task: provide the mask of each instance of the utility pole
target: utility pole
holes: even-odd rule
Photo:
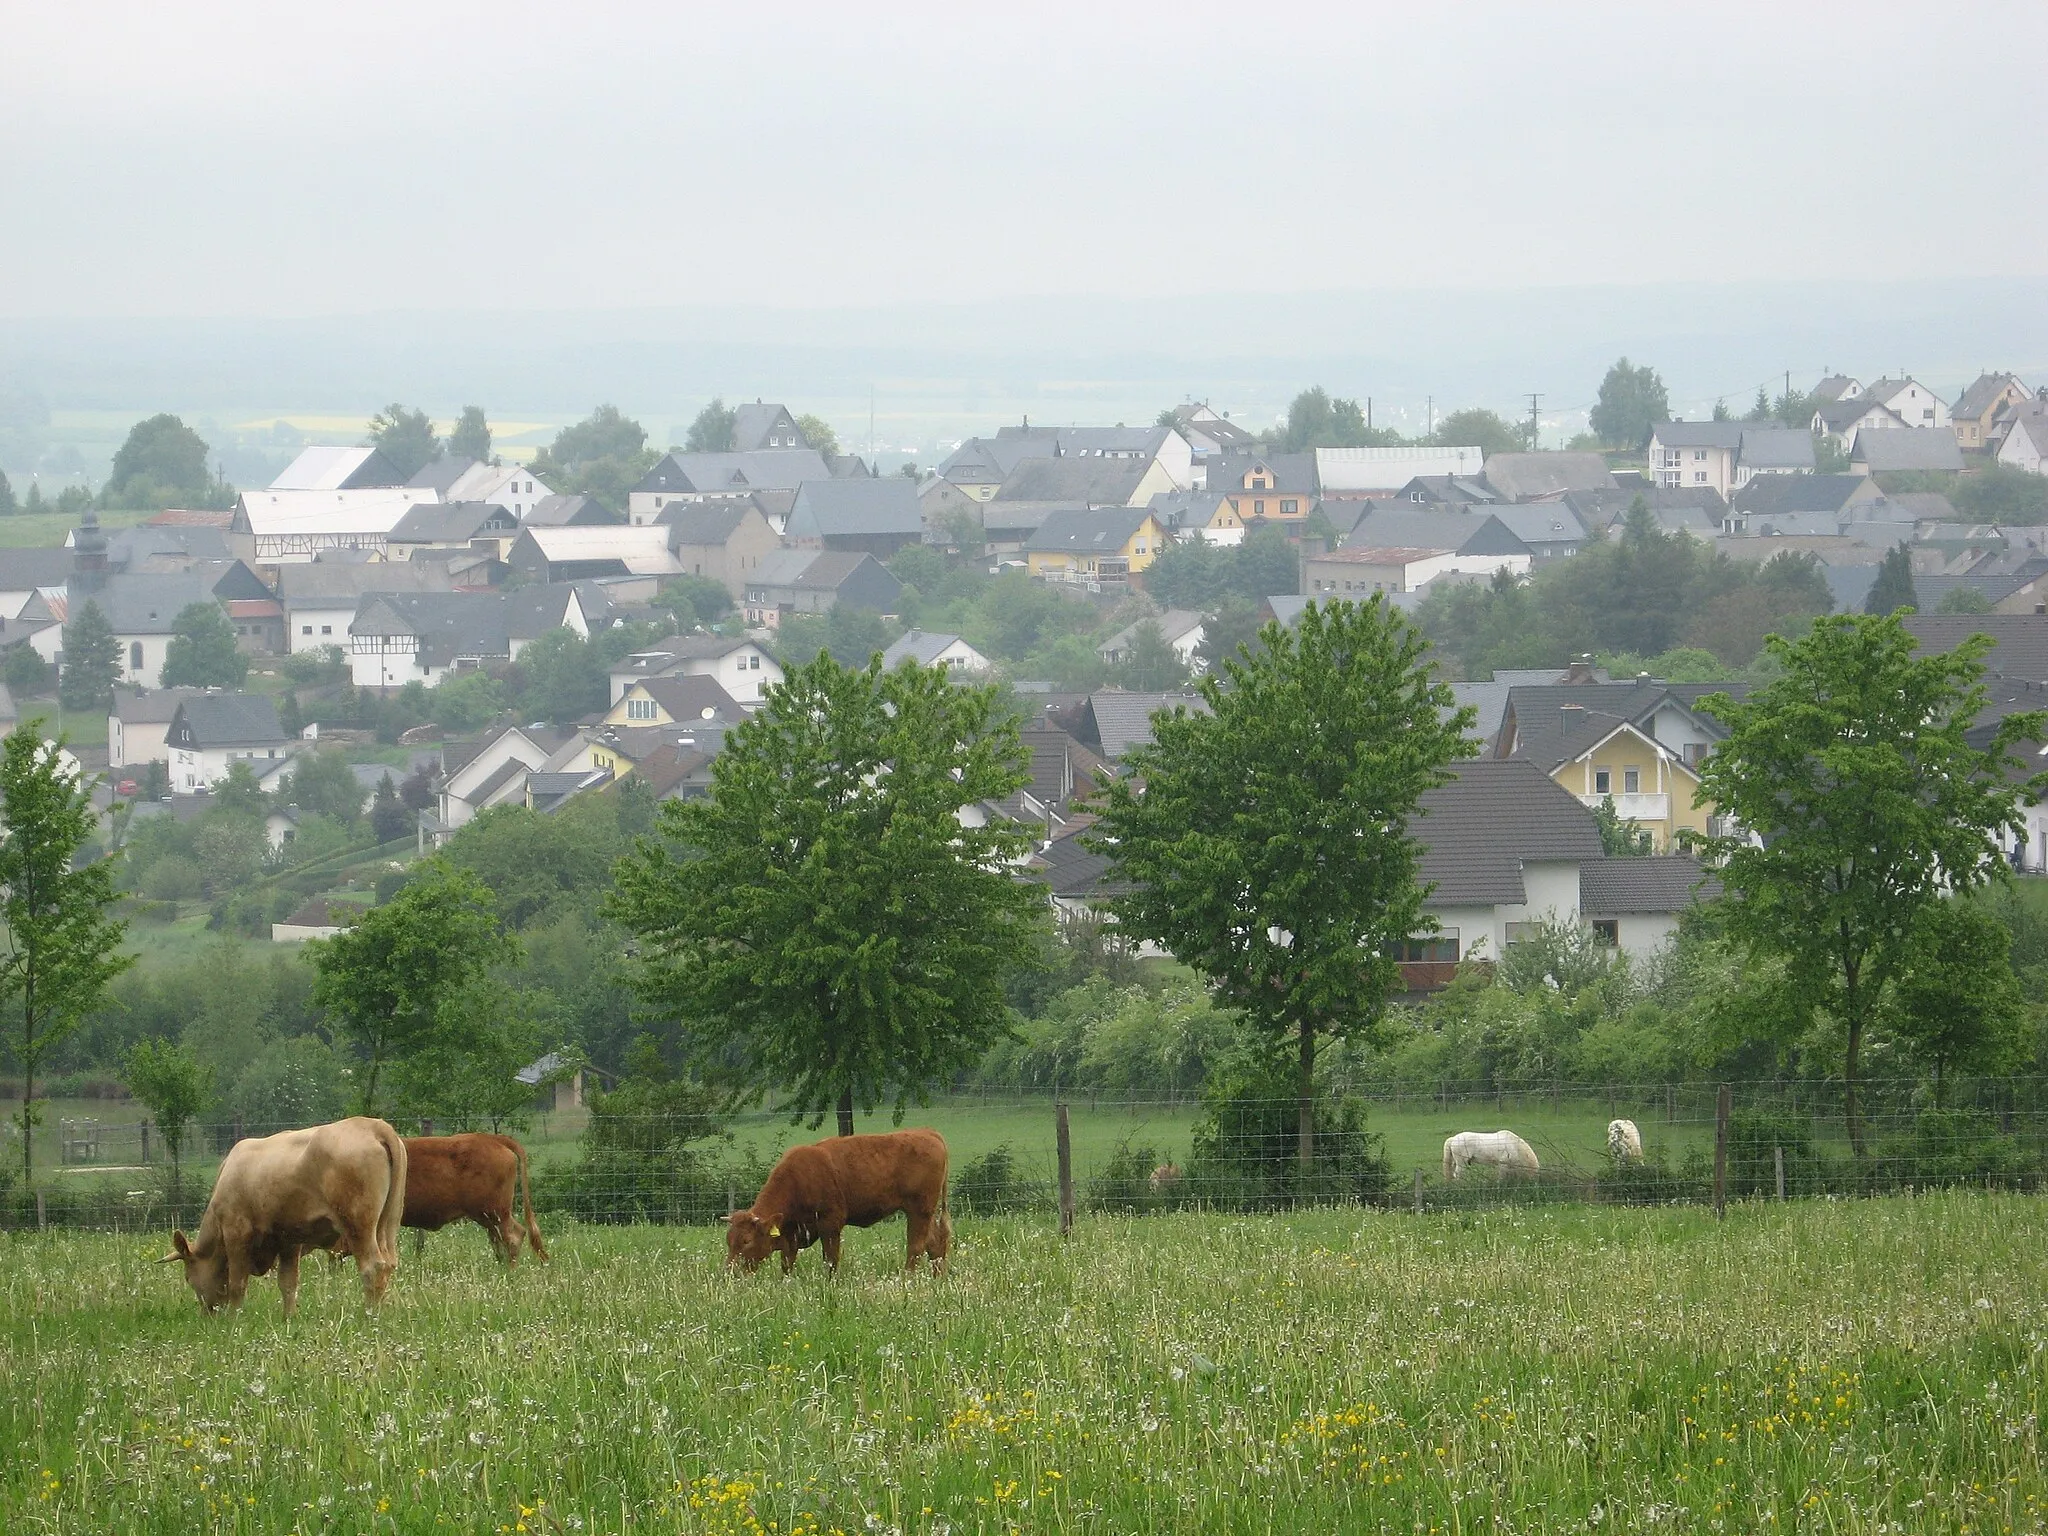
[[[1538,451],[1539,446],[1539,434],[1540,430],[1538,410],[1541,395],[1532,392],[1529,396],[1530,404],[1530,452]]]
[[[1434,437],[1433,394],[1426,396],[1426,419],[1427,425],[1426,434],[1432,441]]]
[[[1366,402],[1366,423],[1369,434],[1373,428],[1373,402],[1372,397],[1368,396]]]

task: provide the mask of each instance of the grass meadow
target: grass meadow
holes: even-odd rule
[[[499,1274],[473,1228],[443,1233],[406,1262],[382,1311],[365,1314],[352,1270],[310,1261],[298,1319],[283,1321],[274,1281],[258,1281],[242,1314],[203,1318],[158,1240],[73,1234],[0,1238],[0,1527],[10,1532],[916,1532],[2040,1531],[2048,1498],[2040,1425],[2048,1332],[2048,1211],[2023,1196],[1944,1196],[1733,1207],[1724,1225],[1698,1209],[1553,1208],[1419,1217],[1335,1209],[1287,1216],[1085,1219],[1070,1243],[1032,1219],[961,1222],[951,1273],[902,1279],[900,1224],[849,1237],[846,1272],[828,1281],[813,1250],[793,1278],[727,1276],[716,1230],[556,1227],[553,1265]]]

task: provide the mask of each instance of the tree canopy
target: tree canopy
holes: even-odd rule
[[[63,628],[63,662],[58,695],[65,708],[77,710],[111,710],[113,689],[122,672],[122,648],[98,602],[88,596],[73,612]]]
[[[732,451],[737,410],[726,405],[722,398],[715,398],[700,410],[690,426],[684,447],[687,452],[727,452]]]
[[[1918,609],[1918,600],[1913,581],[1910,549],[1902,542],[1886,553],[1879,566],[1878,575],[1865,599],[1864,612],[1874,615],[1887,615],[1901,609]]]
[[[563,494],[583,494],[595,498],[616,513],[624,512],[627,495],[659,458],[645,446],[647,435],[640,423],[624,415],[615,405],[603,404],[582,421],[562,429],[548,448],[534,458],[531,467],[536,475]]]
[[[834,428],[821,417],[807,412],[797,418],[797,427],[806,444],[821,454],[831,455],[840,452],[840,445]]]
[[[1488,458],[1497,453],[1519,452],[1528,447],[1522,431],[1491,410],[1480,408],[1465,408],[1447,414],[1436,422],[1435,441],[1452,446],[1478,446]]]
[[[101,498],[107,507],[149,509],[171,506],[211,507],[217,499],[217,488],[208,470],[209,446],[176,415],[162,413],[137,423],[117,451]]]
[[[176,618],[160,680],[163,687],[198,687],[239,688],[248,674],[248,657],[239,649],[234,629],[220,603],[206,600],[186,607]]]
[[[422,409],[405,407],[395,401],[371,418],[369,425],[369,439],[384,455],[399,475],[409,478],[440,455],[440,444],[432,421]]]
[[[1354,399],[1332,398],[1322,386],[1315,386],[1298,393],[1291,402],[1282,447],[1291,453],[1321,447],[1387,446],[1399,443],[1400,435],[1391,429],[1369,428],[1364,408]],[[1173,425],[1171,411],[1162,424]]]
[[[446,442],[446,450],[450,455],[482,462],[490,461],[493,436],[484,409],[476,404],[464,407]]]
[[[1625,356],[1615,362],[1604,377],[1588,423],[1603,441],[1617,448],[1637,450],[1647,446],[1655,423],[1669,419],[1670,409],[1667,389],[1655,370],[1647,365],[1632,365]]]
[[[836,1110],[841,1134],[851,1134],[854,1114],[892,1098],[897,1110],[978,1059],[1009,1028],[1003,988],[1008,972],[1034,958],[1045,906],[1042,891],[1013,878],[1009,865],[1029,847],[1029,833],[1012,823],[962,824],[963,808],[1003,799],[1028,780],[1014,717],[995,714],[995,689],[953,683],[942,668],[844,666],[827,655],[792,670],[759,711],[730,734],[705,799],[663,803],[657,833],[619,864],[611,913],[640,939],[647,1007],[682,1023],[696,1065],[743,1096],[774,1087],[796,1114]]]

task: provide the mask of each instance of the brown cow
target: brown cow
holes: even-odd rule
[[[535,1256],[544,1262],[549,1258],[536,1223],[531,1202],[526,1151],[515,1138],[499,1134],[471,1133],[405,1139],[409,1162],[402,1224],[423,1231],[437,1231],[449,1223],[467,1219],[484,1228],[495,1253],[508,1269],[516,1265],[523,1241],[530,1241]],[[523,1203],[523,1224],[515,1208],[515,1196]]]
[[[285,1314],[295,1311],[301,1251],[339,1243],[356,1256],[367,1302],[381,1301],[399,1264],[397,1239],[407,1183],[407,1152],[402,1138],[383,1120],[359,1117],[236,1143],[225,1157],[194,1242],[181,1230],[173,1234],[174,1251],[161,1262],[180,1261],[204,1311],[243,1304],[248,1279],[277,1267]]]
[[[848,1225],[865,1228],[902,1211],[908,1223],[906,1271],[914,1271],[920,1255],[928,1255],[935,1269],[944,1267],[952,1232],[947,1208],[947,1147],[941,1135],[929,1128],[836,1138],[786,1150],[750,1209],[733,1212],[728,1219],[728,1263],[751,1273],[775,1250],[781,1253],[784,1274],[793,1268],[799,1250],[819,1241],[828,1268],[837,1269],[842,1231]]]

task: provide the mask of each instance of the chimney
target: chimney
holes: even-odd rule
[[[1576,704],[1560,705],[1560,729],[1567,734],[1584,723],[1586,713],[1585,706]]]
[[[2040,602],[2035,604],[2034,609],[2034,613],[2038,616],[2048,616],[2048,602]]]
[[[1562,680],[1565,684],[1586,684],[1594,681],[1591,655],[1584,655],[1573,659],[1569,664],[1565,676]]]

